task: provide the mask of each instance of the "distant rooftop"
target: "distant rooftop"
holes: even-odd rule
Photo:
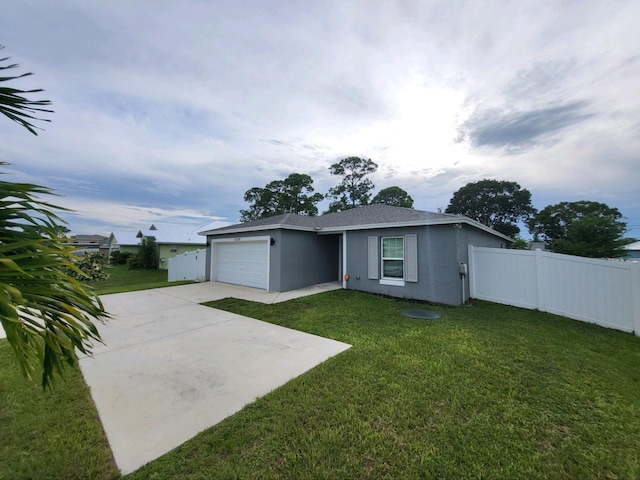
[[[162,223],[154,223],[147,229],[143,229],[135,231],[113,231],[110,238],[114,238],[117,245],[140,245],[142,237],[152,237],[157,244],[178,244],[183,245],[187,244],[196,245],[205,245],[206,240],[197,233],[204,227],[200,225],[168,224]]]
[[[142,235],[146,237],[153,237],[157,244],[184,244],[205,245],[206,241],[197,233],[201,226],[173,224],[161,224],[157,223],[152,225],[148,230],[141,230]]]
[[[640,251],[640,241],[638,241],[633,243],[625,245],[623,248],[627,250],[638,251]]]
[[[69,242],[70,244],[86,246],[90,245],[94,245],[98,246],[104,244],[108,242],[109,238],[101,235],[75,235],[69,238]]]

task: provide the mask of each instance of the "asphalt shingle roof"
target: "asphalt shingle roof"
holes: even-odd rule
[[[340,227],[363,225],[373,225],[380,224],[428,222],[440,220],[449,220],[453,221],[460,218],[458,215],[442,214],[408,208],[383,205],[379,204],[373,204],[334,213],[322,215],[318,218],[318,224],[321,228]]]
[[[397,224],[401,226],[405,224],[441,223],[460,221],[463,217],[456,215],[444,214],[393,206],[374,204],[314,217],[295,214],[284,214],[237,224],[202,232],[201,235],[215,235],[233,231],[247,231],[272,228],[298,228],[319,230],[335,228]]]

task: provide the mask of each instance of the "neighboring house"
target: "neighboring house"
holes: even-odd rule
[[[392,296],[455,305],[462,303],[463,285],[469,280],[460,276],[460,264],[468,262],[468,245],[487,247],[508,248],[513,240],[467,217],[380,205],[369,205],[340,212],[313,217],[287,214],[200,232],[207,237],[207,276],[208,280],[255,287],[278,292],[286,291],[325,282],[342,281],[345,288]],[[469,289],[466,283],[463,290],[467,300]]]
[[[631,260],[640,260],[640,241],[639,241],[626,245],[623,247],[626,251],[626,259]]]
[[[101,235],[80,235],[70,236],[68,244],[76,249],[74,252],[75,254],[92,253],[101,253],[107,256],[109,252],[109,238]]]
[[[118,251],[122,253],[130,253],[134,254],[137,253],[141,239],[141,231],[115,231],[110,234],[109,241],[109,255],[115,251]]]
[[[153,238],[158,248],[159,269],[167,269],[169,259],[186,252],[196,250],[205,247],[206,243],[205,239],[197,233],[204,227],[200,226],[186,225],[162,224],[157,223],[152,225],[148,230],[141,233],[146,237]]]
[[[117,232],[112,232],[109,239],[110,248],[110,252],[116,251],[133,253],[136,254],[143,238],[151,238],[156,242],[158,253],[158,263],[160,269],[167,269],[169,259],[183,253],[199,249],[205,247],[205,239],[196,233],[206,227],[201,226],[166,224],[157,223],[150,226],[149,229],[143,230],[125,232],[121,231]]]

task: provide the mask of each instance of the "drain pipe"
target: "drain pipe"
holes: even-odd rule
[[[342,282],[342,288],[347,290],[347,282],[349,278],[347,271],[347,234],[345,230],[342,234],[342,275],[343,273]]]

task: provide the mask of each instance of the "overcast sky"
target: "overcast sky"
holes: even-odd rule
[[[64,215],[73,233],[108,233],[113,230],[147,228],[152,222],[179,223],[238,222],[244,191],[295,172],[311,174],[317,191],[324,193],[339,180],[328,173],[329,165],[349,155],[371,158],[380,168],[371,178],[377,190],[397,184],[415,199],[415,208],[432,211],[446,207],[453,193],[467,183],[487,178],[515,181],[531,192],[537,209],[562,201],[593,200],[618,208],[629,222],[628,236],[640,237],[640,2],[636,0],[524,1],[360,1],[56,0],[4,2],[0,25],[2,53],[33,76],[11,83],[18,88],[44,88],[55,112],[38,136],[7,120],[0,119],[0,160],[11,163],[4,180],[33,182],[50,187],[63,196],[53,201],[76,211]]]

